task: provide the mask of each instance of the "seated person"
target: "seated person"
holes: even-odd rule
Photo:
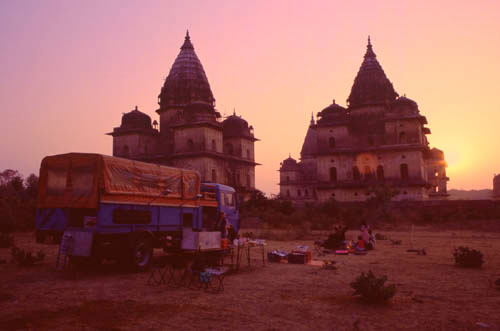
[[[364,251],[365,249],[365,243],[363,239],[362,240],[362,236],[358,236],[358,241],[356,243],[356,250],[360,251]]]
[[[371,229],[370,228],[366,228],[362,231],[361,232],[361,236],[364,242],[367,243],[369,242],[369,238],[370,236],[369,231],[371,231]]]

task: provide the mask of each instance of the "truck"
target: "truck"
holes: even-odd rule
[[[63,239],[71,238],[74,244],[71,256],[82,258],[124,260],[136,269],[147,269],[152,262],[153,248],[160,248],[176,250],[202,248],[201,238],[211,238],[211,242],[205,245],[220,245],[219,221],[223,212],[228,223],[237,233],[240,223],[236,191],[231,187],[216,183],[201,183],[198,171],[170,167],[98,154],[82,153],[69,153],[46,157],[41,161],[36,216],[36,238],[39,243],[49,236],[61,237],[64,232]]]

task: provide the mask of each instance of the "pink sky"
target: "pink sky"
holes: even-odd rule
[[[397,92],[417,101],[422,114],[427,117],[432,134],[428,137],[431,145],[444,150],[448,163],[449,187],[469,189],[491,188],[493,173],[500,173],[500,83],[500,1],[463,2],[449,1],[430,2],[420,1],[337,1],[18,1],[2,0],[0,4],[0,64],[0,171],[7,168],[19,169],[24,175],[37,172],[43,156],[73,151],[112,154],[112,138],[103,134],[120,124],[121,115],[138,105],[140,110],[157,119],[157,96],[183,41],[185,30],[189,29],[195,49],[205,69],[220,112],[229,116],[234,109],[255,127],[257,160],[256,187],[268,193],[277,193],[279,163],[290,154],[298,157],[311,116],[330,104],[333,98],[344,106],[365,51],[367,36],[371,35],[375,53]]]

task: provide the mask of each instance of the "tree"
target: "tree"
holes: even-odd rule
[[[36,206],[36,202],[38,186],[38,177],[32,173],[25,181],[17,170],[7,169],[0,173],[0,231],[5,232],[9,232],[15,229],[29,229],[33,227],[35,223]]]
[[[367,207],[369,210],[369,215],[371,215],[372,221],[376,221],[380,220],[384,221],[388,219],[390,215],[389,210],[389,206],[392,198],[399,194],[399,191],[385,185],[379,185],[375,186],[368,190],[368,192],[373,194],[367,201]]]

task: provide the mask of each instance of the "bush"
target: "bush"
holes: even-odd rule
[[[396,291],[396,287],[394,284],[388,285],[384,285],[387,280],[387,276],[376,277],[370,269],[366,275],[364,272],[359,276],[350,285],[355,291],[354,295],[360,295],[362,300],[369,303],[380,303],[385,302],[389,300],[395,295]]]
[[[11,254],[14,262],[22,266],[29,266],[33,265],[38,262],[42,261],[45,257],[45,253],[41,250],[36,253],[36,255],[35,256],[32,252],[28,252],[20,248],[15,247],[11,247]]]
[[[461,246],[455,249],[453,255],[455,259],[455,262],[458,266],[470,268],[480,268],[484,262],[483,255],[480,251],[466,247]]]
[[[0,248],[8,248],[12,246],[13,246],[14,240],[14,238],[12,234],[8,233],[0,233]]]

